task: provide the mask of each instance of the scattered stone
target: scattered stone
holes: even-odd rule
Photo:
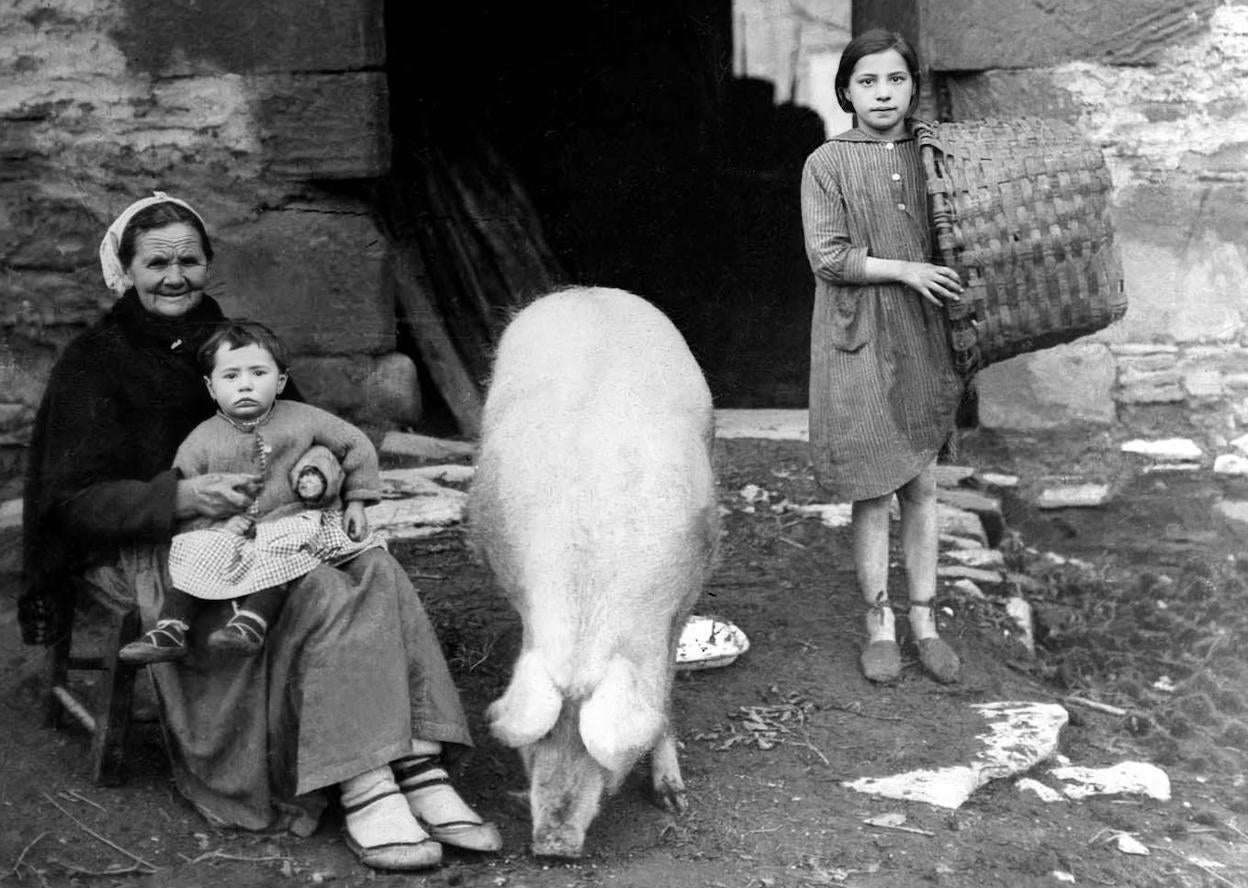
[[[1148,475],[1162,473],[1195,472],[1200,470],[1204,467],[1198,462],[1172,462],[1168,461],[1145,466],[1142,473]]]
[[[981,585],[998,585],[1002,583],[1003,577],[1001,572],[960,565],[943,565],[937,567],[937,575],[939,579],[953,580],[966,579]]]
[[[803,516],[816,517],[826,526],[835,528],[851,526],[852,520],[852,504],[846,503],[828,503],[824,504],[810,504],[792,507],[792,511]]]
[[[1169,438],[1171,439],[1146,440],[1140,439],[1124,442],[1121,446],[1121,451],[1125,453],[1133,453],[1152,457],[1156,459],[1177,461],[1186,460],[1197,460],[1203,458],[1203,452],[1198,445],[1190,439],[1182,438]]]
[[[1059,792],[1033,778],[1021,778],[1014,784],[1020,792],[1028,791],[1033,792],[1043,801],[1047,803],[1063,802],[1067,799]]]
[[[939,487],[955,488],[964,481],[969,479],[976,474],[976,470],[972,467],[943,464],[939,464],[934,467],[935,479]]]
[[[471,458],[476,452],[476,445],[470,442],[456,441],[397,431],[389,431],[384,437],[380,450],[383,455],[437,459]]]
[[[988,545],[995,546],[999,544],[1006,531],[1006,525],[1002,512],[1000,499],[973,490],[961,489],[937,488],[938,502],[978,515],[985,532]]]
[[[978,515],[938,501],[937,508],[938,531],[945,534],[965,537],[977,540],[984,546],[988,546],[988,538],[983,524]]]
[[[1215,510],[1226,519],[1238,524],[1248,524],[1248,501],[1238,500],[1222,500],[1215,504]]]
[[[999,550],[987,548],[971,548],[967,549],[951,549],[943,553],[943,557],[965,566],[989,569],[1004,567],[1004,556]]]
[[[1059,870],[1054,870],[1051,874],[1057,881],[1065,883],[1076,883],[1076,877],[1070,872]]]
[[[1046,509],[1081,507],[1098,507],[1108,501],[1110,492],[1109,483],[1086,483],[1082,484],[1047,488],[1042,491],[1036,502],[1037,508]]]
[[[1018,476],[1006,474],[989,472],[983,472],[976,475],[977,479],[987,486],[997,488],[1013,488],[1018,486],[1020,480]]]
[[[0,529],[7,529],[21,526],[22,517],[23,500],[19,498],[5,501],[0,504]]]
[[[1238,450],[1241,454],[1248,455],[1248,433],[1230,442],[1230,446],[1231,446]]]
[[[989,723],[989,732],[977,736],[983,746],[969,764],[909,772],[885,778],[863,778],[843,783],[845,787],[861,792],[894,799],[917,801],[949,809],[959,808],[975,790],[992,780],[1026,772],[1055,753],[1061,728],[1067,723],[1068,716],[1064,708],[1056,704],[1025,702],[1000,702],[973,706]]]
[[[1095,795],[1140,794],[1162,801],[1169,801],[1171,793],[1169,778],[1163,770],[1150,763],[1134,761],[1128,761],[1106,768],[1091,768],[1072,766],[1054,768],[1049,772],[1052,777],[1065,783],[1061,791],[1070,799],[1081,799]]]
[[[1232,454],[1222,454],[1215,458],[1213,470],[1216,474],[1229,475],[1248,475],[1248,457]]]
[[[983,600],[987,598],[983,591],[972,580],[965,578],[956,580],[951,587],[958,593],[967,597]]]
[[[985,548],[984,543],[977,539],[950,534],[940,533],[938,537],[939,542],[949,548],[958,549],[981,549]]]
[[[1150,852],[1148,848],[1128,833],[1119,833],[1116,837],[1116,845],[1119,851],[1123,853],[1142,856],[1148,856]]]
[[[1007,600],[1005,609],[1007,613],[1015,622],[1019,630],[1019,640],[1030,653],[1034,653],[1034,618],[1032,606],[1021,596],[1013,596]]]
[[[1014,572],[1007,572],[1005,575],[1006,582],[1013,585],[1021,592],[1041,592],[1045,590],[1046,586],[1043,582],[1025,574]]]

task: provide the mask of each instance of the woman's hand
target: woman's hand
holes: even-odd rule
[[[939,307],[946,302],[958,302],[963,289],[959,275],[954,269],[929,263],[905,262],[899,281],[914,290],[930,303]]]
[[[369,524],[364,504],[357,500],[352,500],[346,506],[343,512],[343,527],[349,538],[356,542],[362,541],[369,533]]]
[[[225,518],[240,513],[250,506],[260,491],[263,475],[242,473],[208,473],[179,481],[177,487],[176,515],[180,518],[199,516],[214,518]]]

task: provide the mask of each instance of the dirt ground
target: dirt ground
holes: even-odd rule
[[[446,866],[428,875],[379,875],[357,865],[341,841],[336,811],[310,839],[210,829],[173,791],[158,731],[148,723],[133,732],[126,784],[105,789],[89,784],[83,735],[40,726],[40,652],[19,646],[11,581],[0,599],[0,714],[0,884],[9,885],[261,886],[312,883],[557,888],[589,886],[1030,886],[1248,886],[1248,662],[1239,638],[1248,627],[1248,559],[1234,527],[1213,520],[1217,498],[1248,498],[1245,481],[1201,472],[1152,474],[1118,447],[1126,432],[1065,431],[1040,436],[973,431],[964,437],[960,463],[1021,478],[1004,499],[1008,563],[1031,579],[1025,594],[1037,611],[1037,654],[1029,657],[993,588],[983,600],[943,591],[942,632],[964,656],[964,679],[944,687],[923,676],[910,649],[902,682],[886,688],[870,686],[857,672],[862,610],[853,586],[848,530],[762,507],[748,513],[741,489],[751,483],[771,493],[771,504],[820,502],[802,443],[752,440],[720,441],[717,456],[726,535],[720,564],[698,609],[736,622],[751,638],[751,651],[727,668],[681,674],[673,702],[692,805],[685,816],[668,816],[644,799],[640,769],[608,803],[590,831],[585,859],[568,865],[543,862],[527,854],[529,825],[520,763],[485,732],[480,715],[505,684],[518,641],[518,622],[468,554],[459,532],[393,545],[430,607],[472,717],[479,747],[457,776],[460,787],[503,831],[507,850],[489,858],[449,852]],[[1123,716],[1072,706],[1059,751],[1078,765],[1101,766],[1135,758],[1161,764],[1173,784],[1170,802],[1121,795],[1047,804],[1003,779],[980,789],[957,811],[875,798],[844,788],[843,781],[965,761],[983,724],[968,704],[1001,700],[1055,701],[1071,694],[1120,708]],[[1031,504],[1044,485],[1071,478],[1108,481],[1114,498],[1101,508],[1040,511]],[[1124,854],[1112,840],[1128,832],[1152,851],[1147,857]],[[900,813],[901,828],[869,825],[866,818]],[[134,856],[158,868],[142,875]]]

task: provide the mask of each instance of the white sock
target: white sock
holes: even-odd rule
[[[391,766],[399,787],[406,799],[413,814],[427,823],[440,826],[455,823],[480,824],[481,819],[450,784],[448,773],[442,765],[440,755],[441,745],[432,741],[412,740],[413,755],[392,762]]]
[[[407,802],[395,783],[389,766],[382,766],[340,783],[341,800],[348,832],[355,841],[366,848],[395,843],[417,843],[429,837],[415,819]]]

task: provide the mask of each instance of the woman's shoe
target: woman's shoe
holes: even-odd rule
[[[502,838],[497,828],[492,822],[470,821],[450,821],[442,824],[425,823],[431,838],[440,843],[468,850],[486,853],[498,852],[502,847]]]
[[[187,624],[179,620],[160,620],[156,627],[150,630],[139,639],[124,646],[118,653],[118,658],[124,663],[131,665],[147,665],[156,663],[176,661],[185,658],[188,652],[186,642]]]
[[[412,816],[405,800],[396,788],[377,794],[354,805],[344,807],[344,829],[346,845],[364,865],[374,869],[407,871],[433,868],[442,864],[442,846],[421,831]],[[388,826],[389,838],[409,832],[425,837],[412,841],[385,841],[374,844],[366,844],[368,837],[364,833]],[[401,822],[407,820],[410,828],[404,831]],[[400,829],[394,830],[396,822]]]

